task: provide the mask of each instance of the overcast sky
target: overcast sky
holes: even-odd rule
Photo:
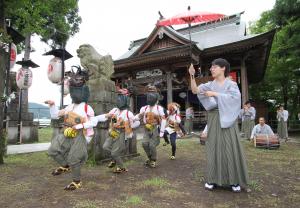
[[[190,4],[192,11],[203,11],[221,13],[226,15],[230,15],[244,11],[246,12],[242,16],[242,20],[246,22],[258,20],[262,12],[273,8],[276,0],[180,0],[119,0],[111,0],[107,1],[91,0],[79,0],[79,13],[82,19],[82,23],[80,26],[80,32],[70,39],[67,44],[66,48],[74,57],[66,61],[66,70],[69,70],[71,65],[77,65],[80,63],[75,50],[82,44],[89,43],[102,55],[111,54],[113,59],[117,58],[127,51],[131,40],[147,37],[153,29],[159,17],[158,12],[159,10],[166,18],[185,11]],[[40,66],[40,68],[32,69],[33,73],[33,83],[29,91],[29,102],[43,103],[47,99],[55,100],[58,105],[60,101],[60,94],[59,87],[49,81],[47,77],[47,69],[49,61],[52,57],[42,56],[43,53],[49,50],[46,44],[41,43],[38,37],[34,37],[32,41],[32,47],[36,50],[31,55],[31,59]],[[17,56],[17,60],[22,60],[23,53]],[[68,104],[71,100],[67,97],[64,102]],[[19,68],[17,64],[14,69],[15,71]]]

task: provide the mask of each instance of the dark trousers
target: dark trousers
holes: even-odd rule
[[[176,142],[177,134],[178,133],[174,132],[171,134],[170,135],[166,130],[164,133],[164,139],[167,144],[169,144],[170,143],[168,138],[168,134],[170,137],[171,144],[172,150],[172,156],[175,156],[176,150]]]

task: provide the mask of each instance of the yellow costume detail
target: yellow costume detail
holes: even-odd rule
[[[77,130],[74,129],[70,127],[69,127],[65,129],[64,132],[64,136],[68,138],[75,138],[78,134]]]

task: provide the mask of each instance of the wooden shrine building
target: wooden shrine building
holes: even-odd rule
[[[196,69],[201,67],[196,76],[197,85],[212,79],[209,70],[212,61],[216,58],[224,58],[228,60],[231,66],[231,76],[239,85],[242,95],[242,102],[248,101],[248,85],[254,84],[262,81],[264,76],[275,30],[270,31],[262,34],[249,35],[246,31],[246,24],[240,20],[243,13],[239,13],[221,20],[195,25],[190,28],[192,43],[190,45],[189,36],[189,28],[184,28],[176,30],[169,26],[165,27],[160,27],[156,26],[148,37],[131,42],[129,49],[126,53],[114,61],[115,72],[113,78],[118,85],[134,87],[135,91],[132,101],[132,107],[134,112],[138,112],[139,108],[145,104],[145,97],[143,89],[149,83],[154,84],[159,88],[162,95],[161,103],[165,108],[167,103],[174,101],[180,104],[183,111],[188,101],[194,106],[199,106],[201,112],[201,107],[196,96],[192,94],[189,88],[189,82],[188,67],[192,61]]]

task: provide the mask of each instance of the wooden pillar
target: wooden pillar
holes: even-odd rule
[[[245,63],[245,59],[244,57],[241,61],[241,88],[242,100],[242,104],[243,104],[249,99],[248,90],[248,84],[247,71]]]
[[[133,112],[134,112],[134,108],[135,108],[134,104],[134,100],[133,96],[130,96],[130,111]]]
[[[173,102],[173,96],[172,81],[172,76],[171,71],[167,71],[166,73],[167,77],[167,103],[169,103]]]

